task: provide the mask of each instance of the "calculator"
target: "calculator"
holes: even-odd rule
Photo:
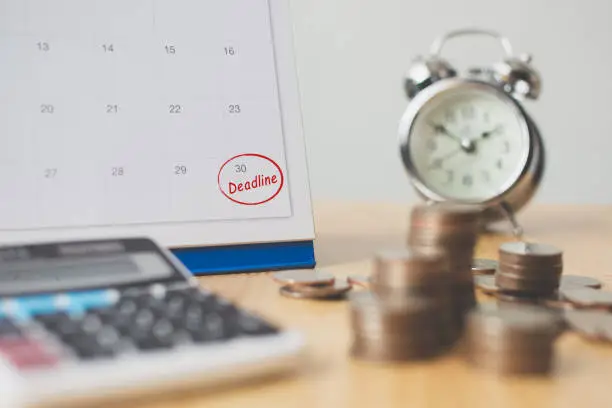
[[[0,247],[0,407],[57,406],[82,405],[103,398],[119,398],[189,386],[203,387],[252,376],[276,373],[294,367],[302,355],[304,340],[300,333],[281,329],[262,318],[198,286],[197,282],[170,252],[145,237],[125,239],[50,243]]]

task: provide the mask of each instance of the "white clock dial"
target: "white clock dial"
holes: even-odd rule
[[[438,94],[425,103],[415,118],[410,130],[409,141],[410,157],[420,181],[432,191],[445,198],[474,202],[485,201],[500,195],[513,185],[520,176],[527,162],[529,151],[529,135],[524,117],[514,105],[494,91],[481,88],[475,89],[458,87]]]

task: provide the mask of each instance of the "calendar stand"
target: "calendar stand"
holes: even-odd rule
[[[254,272],[271,270],[313,268],[316,264],[315,260],[313,242],[309,241],[262,244],[253,244],[217,247],[186,249],[174,249],[173,252],[194,275],[244,272]]]

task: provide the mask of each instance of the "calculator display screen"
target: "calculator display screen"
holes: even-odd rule
[[[5,248],[0,248],[0,295],[37,292],[70,290],[99,287],[115,286],[172,279],[181,275],[156,247],[145,244],[143,239],[137,246],[133,240],[99,242],[39,245]]]

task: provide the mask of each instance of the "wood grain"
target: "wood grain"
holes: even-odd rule
[[[350,339],[346,302],[327,302],[286,299],[278,295],[278,287],[266,273],[203,277],[201,283],[243,306],[260,313],[283,326],[299,328],[307,336],[309,347],[308,357],[294,375],[267,381],[258,381],[237,387],[224,388],[214,392],[173,395],[152,401],[148,400],[125,406],[146,408],[197,407],[215,408],[230,407],[250,408],[289,407],[469,407],[473,408],[518,407],[612,407],[612,346],[589,343],[572,334],[565,335],[559,340],[555,375],[550,378],[499,378],[466,366],[458,352],[430,362],[388,365],[357,362],[347,356]],[[351,274],[369,275],[371,257],[377,250],[404,246],[409,208],[400,205],[331,203],[315,206],[317,233],[316,250],[319,266],[339,277]],[[612,207],[592,206],[541,206],[528,209],[520,218],[530,239],[553,244],[564,249],[565,273],[597,277],[612,289]],[[486,233],[479,241],[477,255],[481,257],[496,257],[498,244],[514,238],[504,234]]]

